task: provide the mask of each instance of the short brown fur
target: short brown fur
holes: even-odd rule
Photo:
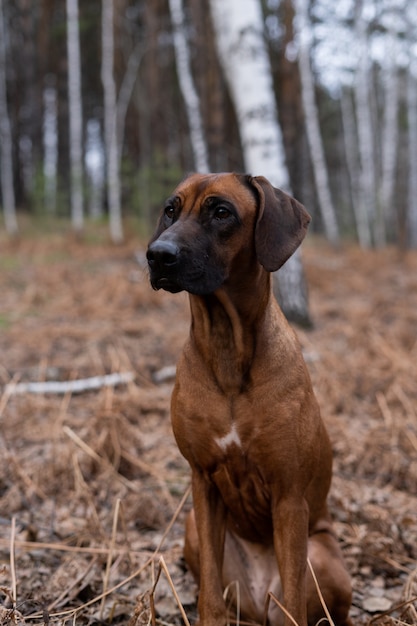
[[[317,623],[324,613],[306,561],[309,556],[331,615],[338,625],[350,624],[351,586],[325,503],[331,480],[332,457],[330,445],[296,336],[272,296],[270,272],[279,268],[302,242],[310,219],[303,206],[264,179],[232,174],[194,175],[179,185],[164,211],[147,254],[153,287],[189,291],[192,322],[189,339],[180,358],[172,401],[172,426],[180,450],[191,466],[194,508],[188,518],[186,528],[185,557],[200,586],[198,606],[201,626],[225,625],[228,617],[222,591],[230,582],[239,581],[241,616],[262,623],[268,591],[272,591],[300,626]],[[271,626],[291,623],[272,601],[267,614]]]

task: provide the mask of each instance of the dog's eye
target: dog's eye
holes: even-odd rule
[[[165,207],[164,212],[165,216],[170,220],[174,219],[175,215],[175,210],[173,206],[171,205],[169,205]]]
[[[221,220],[228,218],[231,214],[231,211],[226,207],[221,205],[217,207],[216,208],[214,212],[214,216],[216,219]]]

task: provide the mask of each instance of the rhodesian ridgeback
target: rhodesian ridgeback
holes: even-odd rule
[[[300,626],[315,624],[325,615],[311,568],[333,621],[339,625],[350,624],[351,587],[326,504],[332,470],[332,455],[329,441],[296,336],[271,293],[271,273],[281,267],[302,242],[311,219],[302,205],[261,177],[225,173],[202,175],[194,174],[186,178],[167,201],[147,252],[152,287],[173,292],[188,291],[191,310],[191,332],[179,362],[172,400],[172,427],[180,450],[192,468],[193,509],[187,518],[184,557],[199,583],[198,607],[201,626],[224,626],[229,616],[223,594],[225,589],[244,619],[277,626],[291,623],[291,617]]]

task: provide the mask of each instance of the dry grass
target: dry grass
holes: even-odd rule
[[[155,383],[155,373],[175,362],[189,327],[187,297],[152,292],[147,283],[146,271],[137,264],[135,243],[115,249],[104,245],[83,245],[58,238],[1,245],[0,258],[0,349],[3,356],[0,367],[0,624],[126,624],[140,626],[153,622],[180,624],[182,606],[191,622],[195,619],[195,587],[181,560],[184,515],[191,502],[183,498],[189,486],[189,472],[173,441],[168,418],[172,380]],[[325,420],[334,443],[335,471],[331,504],[355,588],[353,614],[356,624],[384,624],[417,623],[417,542],[417,254],[401,258],[392,250],[364,254],[353,248],[336,253],[314,242],[304,249],[315,329],[299,333]],[[134,382],[79,394],[12,395],[5,387],[11,382],[66,380],[129,371],[135,372]]]

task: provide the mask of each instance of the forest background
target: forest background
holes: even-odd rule
[[[342,237],[357,240],[365,247],[395,243],[403,247],[417,245],[417,16],[414,3],[403,0],[346,0],[337,3],[326,0],[248,0],[222,3],[229,13],[215,0],[90,1],[46,0],[38,3],[0,1],[0,67],[1,195],[5,227],[11,235],[17,233],[19,213],[46,218],[71,217],[73,229],[81,231],[85,221],[110,216],[110,235],[115,242],[124,238],[122,217],[137,217],[146,233],[162,202],[186,171],[249,171],[254,175],[269,173],[272,161],[264,151],[251,161],[246,154],[264,131],[280,153],[274,183],[292,190],[313,215],[313,228],[335,243]],[[256,119],[255,136],[244,131]]]

